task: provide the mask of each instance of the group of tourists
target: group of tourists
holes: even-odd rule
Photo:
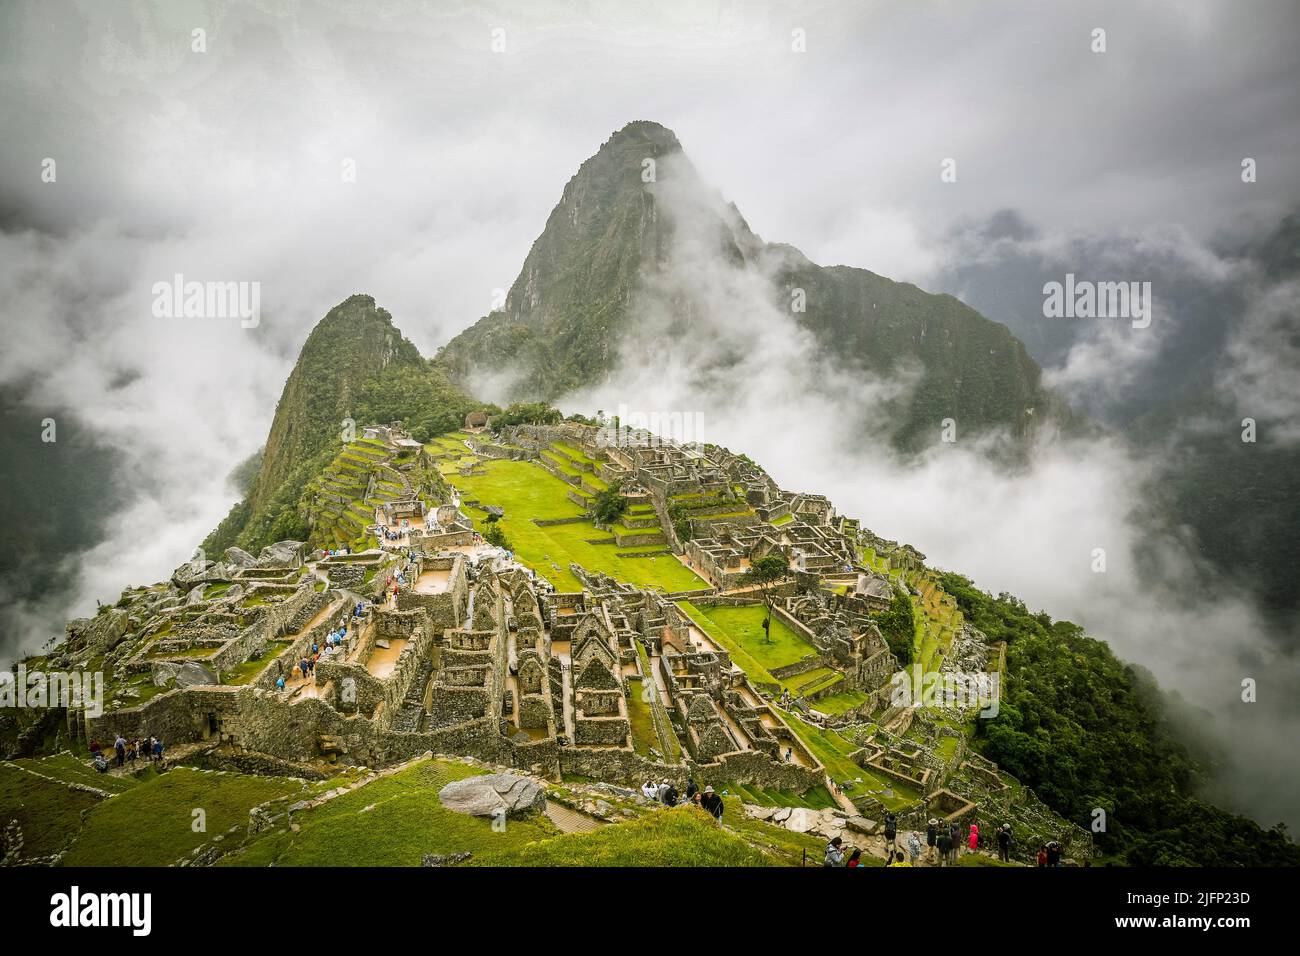
[[[720,823],[724,812],[724,805],[721,797],[710,784],[701,791],[693,779],[688,779],[684,797],[677,790],[673,783],[667,780],[658,783],[648,779],[641,788],[641,792],[647,799],[669,807],[686,806],[695,806],[703,810]]]
[[[163,752],[163,744],[160,738],[148,737],[129,740],[117,733],[113,745],[113,756],[111,762],[97,738],[90,741],[89,748],[94,768],[101,773],[107,773],[111,766],[122,768],[128,765],[134,766],[140,758],[157,763],[162,762]]]
[[[385,541],[398,541],[410,533],[410,521],[404,518],[399,524],[398,528],[392,528],[386,524],[378,526],[378,531]]]
[[[956,820],[943,825],[937,818],[930,818],[925,831],[925,861],[928,865],[955,866],[963,843],[969,852],[976,852],[996,844],[999,860],[1009,863],[1013,837],[1010,824],[1001,824],[991,841],[974,822],[964,832]],[[885,866],[920,866],[924,850],[918,831],[909,831],[900,845],[897,815],[891,811],[884,814]],[[841,838],[835,837],[826,845],[823,862],[826,867],[860,865],[861,851],[856,849],[845,859],[845,847]],[[1058,865],[1061,855],[1060,844],[1054,842],[1039,849],[1039,866]],[[1055,863],[1047,863],[1045,853],[1048,846],[1056,846]]]
[[[1040,845],[1036,855],[1036,863],[1038,867],[1060,867],[1064,852],[1062,845],[1057,841],[1051,841],[1045,844]]]

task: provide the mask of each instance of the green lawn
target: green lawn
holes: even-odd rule
[[[0,765],[0,820],[6,825],[15,819],[24,832],[24,857],[49,856],[63,848],[82,826],[82,814],[91,812],[104,799],[89,793],[74,790],[61,784],[41,779],[14,767]]]
[[[832,670],[821,668],[780,681],[773,677],[768,668],[791,664],[815,653],[815,649],[775,617],[772,621],[770,644],[764,641],[761,625],[766,613],[762,605],[732,607],[722,606],[697,606],[688,601],[681,601],[677,604],[704,632],[730,653],[733,660],[756,683],[777,684],[795,694],[799,686],[828,676]]]
[[[121,793],[137,785],[141,781],[133,776],[117,776],[99,773],[90,765],[88,752],[85,762],[67,751],[58,754],[37,758],[22,758],[12,762],[17,765],[63,782],[83,784],[111,793]],[[107,740],[108,750],[111,755],[111,740]]]
[[[519,560],[550,581],[560,591],[580,591],[580,585],[568,566],[574,562],[589,570],[602,572],[634,586],[660,588],[668,592],[701,588],[707,584],[671,555],[637,558],[618,558],[618,553],[633,554],[638,549],[590,544],[586,541],[610,537],[588,521],[539,528],[531,519],[552,519],[584,515],[584,511],[565,497],[571,487],[535,463],[523,461],[492,460],[482,463],[486,475],[469,477],[454,475],[448,479],[461,490],[463,497],[479,500],[482,505],[498,505],[506,512],[500,523]],[[485,511],[469,509],[480,531],[485,527]]]
[[[724,867],[775,866],[782,862],[743,839],[739,834],[753,832],[734,803],[724,815],[724,826],[720,827],[703,811],[690,807],[656,810],[631,821],[604,826],[590,833],[565,835],[512,850],[494,849],[470,860],[472,865],[547,867],[587,866],[626,867]],[[737,823],[738,829],[733,833],[731,822]],[[726,820],[734,815],[738,820]]]
[[[845,713],[865,703],[868,699],[868,695],[858,691],[843,691],[811,701],[810,706],[823,713],[835,716]]]
[[[85,818],[84,825],[61,862],[67,866],[166,866],[186,856],[193,849],[237,825],[242,829],[247,826],[249,810],[273,798],[303,793],[303,783],[287,779],[236,774],[209,773],[185,767],[176,767],[95,806]],[[195,832],[196,809],[204,810],[206,832]]]
[[[446,810],[438,800],[438,792],[446,783],[485,772],[457,762],[423,761],[389,777],[383,778],[315,808],[294,815],[300,832],[273,831],[252,842],[242,853],[222,859],[221,865],[254,866],[419,866],[424,853],[446,854],[469,851],[476,855],[497,850],[510,859],[525,845],[556,835],[553,825],[544,817],[508,821],[505,831],[494,832],[491,820]]]
[[[814,787],[802,794],[762,787],[755,784],[726,783],[718,789],[724,793],[735,797],[743,803],[761,806],[788,807],[803,807],[815,809],[838,808],[836,802],[825,786]]]
[[[650,703],[642,698],[642,681],[638,678],[630,678],[626,681],[628,688],[627,700],[635,752],[648,757],[650,748],[659,749],[660,747]]]

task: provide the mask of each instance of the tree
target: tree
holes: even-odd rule
[[[516,402],[507,407],[492,423],[494,428],[523,424],[544,425],[558,424],[563,418],[562,413],[545,402]]]
[[[595,496],[593,507],[594,515],[597,522],[606,526],[613,524],[626,510],[628,506],[628,499],[621,494],[621,482],[616,482]]]
[[[890,650],[899,661],[900,666],[905,667],[913,662],[915,639],[915,611],[909,596],[896,592],[889,609],[875,616],[875,620]]]
[[[788,578],[790,573],[788,561],[785,556],[779,553],[773,553],[752,562],[750,567],[741,577],[742,586],[758,586],[762,593],[766,607],[766,616],[763,626],[764,634],[763,643],[771,643],[770,631],[775,587]]]
[[[510,551],[514,550],[509,541],[501,525],[494,520],[489,519],[487,526],[483,532],[483,537],[489,543],[497,547]]]

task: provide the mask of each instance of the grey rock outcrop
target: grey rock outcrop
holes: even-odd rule
[[[248,552],[240,548],[232,546],[225,550],[224,555],[228,564],[238,568],[246,568],[253,567],[258,560]]]
[[[543,811],[546,805],[545,790],[537,780],[504,772],[467,778],[447,784],[439,791],[439,800],[447,809],[476,816],[489,817],[498,816],[502,810],[506,817],[524,816]]]
[[[305,543],[300,541],[284,540],[264,546],[259,553],[256,563],[258,567],[299,567],[302,563],[302,556]]]

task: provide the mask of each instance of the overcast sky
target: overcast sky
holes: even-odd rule
[[[70,605],[33,618],[22,639],[29,648],[67,612],[85,613],[126,585],[162,579],[220,519],[235,499],[224,476],[263,442],[285,377],[310,326],[348,294],[369,292],[426,355],[490,309],[494,289],[508,288],[568,179],[613,131],[638,118],[672,127],[703,178],[719,188],[764,239],[793,244],[820,264],[851,264],[932,289],[982,250],[969,229],[1008,208],[1033,229],[1039,248],[1076,241],[1169,247],[1206,274],[1225,268],[1206,247],[1265,231],[1300,200],[1300,60],[1294,53],[1300,10],[1293,2],[721,3],[365,3],[185,3],[42,2],[0,7],[0,334],[0,383],[20,383],[34,407],[72,408],[121,455],[135,495],[111,520],[109,541],[82,557],[82,584]],[[873,516],[871,488],[838,480],[823,489],[872,526],[874,517],[995,591],[1007,587],[1061,615],[1082,618],[1096,596],[1040,574],[1060,540],[1046,536],[1027,545],[1017,566],[1012,541],[989,546],[994,523],[955,529],[947,517],[893,503]],[[189,279],[260,281],[262,324],[153,318],[151,286],[179,272]],[[1019,528],[1080,523],[1061,496],[1110,493],[1133,463],[1086,477],[1058,456],[1037,477],[1059,480],[1051,520],[1034,512],[1031,486],[1004,486],[969,501],[1026,505]],[[1129,341],[1064,362],[1056,381],[1083,398],[1120,362],[1137,376],[1141,353]],[[976,473],[968,461],[914,486],[939,496]],[[800,453],[765,463],[781,479]],[[1257,161],[1258,182],[1242,183],[1242,158]],[[956,160],[957,182],[940,182],[941,162]],[[1110,510],[1095,521],[1118,530],[1123,512]],[[55,160],[56,181],[42,182],[43,160]],[[744,440],[743,422],[733,418],[725,435]],[[1105,30],[1105,53],[1092,52],[1096,28]],[[1105,634],[1127,653],[1137,639]],[[355,183],[340,175],[347,160],[356,162]]]

